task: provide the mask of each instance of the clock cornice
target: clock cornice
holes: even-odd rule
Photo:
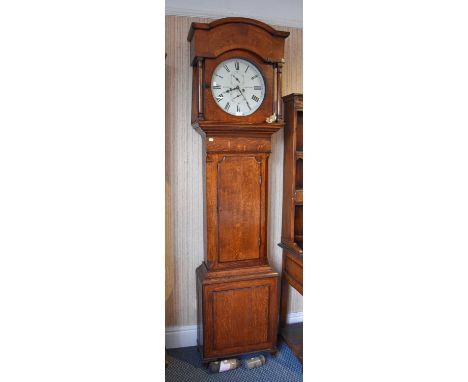
[[[192,23],[189,32],[187,39],[191,44],[191,62],[194,66],[198,59],[211,58],[215,58],[229,51],[239,49],[248,51],[255,54],[264,62],[273,64],[283,62],[284,58],[284,40],[289,36],[289,32],[277,30],[266,24],[260,21],[248,18],[236,17],[228,17],[208,23]]]
[[[230,23],[240,23],[253,25],[263,29],[269,33],[275,36],[284,38],[288,37],[290,33],[285,31],[279,31],[275,29],[269,25],[257,20],[249,18],[237,17],[228,17],[216,20],[210,23],[199,23],[195,22],[191,24],[188,36],[188,41],[192,41],[191,40],[196,29],[200,29],[207,30],[211,29]]]

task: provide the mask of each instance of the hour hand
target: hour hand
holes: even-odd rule
[[[220,95],[225,93],[229,93],[233,91],[234,90],[236,89],[234,88],[230,88],[220,93]]]
[[[235,75],[231,74],[237,81],[240,85],[241,82],[240,81]]]

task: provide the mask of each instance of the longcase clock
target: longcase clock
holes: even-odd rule
[[[204,362],[235,355],[260,351],[276,352],[277,327],[278,323],[279,276],[269,265],[267,257],[267,216],[268,160],[271,149],[271,135],[284,126],[281,93],[281,80],[284,52],[284,42],[290,33],[276,30],[261,22],[246,18],[225,18],[209,23],[192,23],[188,37],[190,44],[193,73],[192,100],[192,126],[201,134],[203,142],[204,206],[204,261],[197,269],[198,337],[198,342]]]

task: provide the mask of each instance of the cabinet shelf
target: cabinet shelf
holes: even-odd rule
[[[296,151],[302,151],[303,149],[303,114],[302,107],[300,110],[296,109],[295,111],[296,117],[295,135],[296,147]]]
[[[295,177],[296,179],[295,184],[295,188],[298,189],[302,189],[303,187],[303,162],[302,158],[298,158],[296,161]]]

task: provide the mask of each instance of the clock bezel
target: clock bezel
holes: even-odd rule
[[[260,123],[264,123],[266,118],[273,114],[275,105],[274,104],[273,88],[275,71],[273,65],[265,62],[258,56],[252,52],[241,49],[236,49],[224,53],[212,59],[207,58],[204,62],[204,68],[205,74],[204,87],[211,93],[209,96],[205,91],[204,104],[204,119],[211,121],[226,122]],[[211,88],[212,79],[214,72],[218,65],[227,60],[233,58],[237,58],[245,60],[253,64],[258,70],[262,76],[265,86],[265,96],[261,105],[252,114],[244,116],[236,116],[228,113],[219,107],[212,94]]]
[[[260,104],[258,106],[252,113],[244,115],[240,115],[237,117],[240,117],[244,119],[256,113],[262,106],[265,101],[267,94],[268,89],[268,85],[264,76],[261,70],[256,63],[242,56],[227,58],[219,63],[214,69],[211,76],[210,83],[210,92],[212,96],[215,101],[215,103],[222,111],[228,115],[232,116],[238,116],[234,114],[228,112],[217,103],[215,95],[212,89],[213,78],[217,69],[227,61],[237,60],[236,59],[245,61],[252,65],[259,72],[261,77],[262,77],[264,89],[263,90],[263,97]]]

